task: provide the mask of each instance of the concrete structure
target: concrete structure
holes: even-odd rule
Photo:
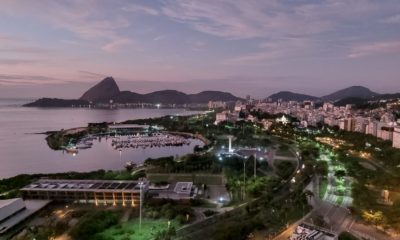
[[[208,104],[208,108],[211,109],[215,109],[220,108],[225,109],[226,107],[226,102],[220,101],[209,101]]]
[[[393,136],[393,147],[396,148],[400,148],[400,125],[399,127],[395,127],[394,129]]]
[[[234,151],[232,147],[232,142],[233,136],[231,135],[229,136],[228,137],[229,142],[228,145],[228,152],[232,153]]]
[[[394,127],[382,126],[384,127],[379,128],[377,132],[377,137],[383,139],[383,140],[387,140],[392,141],[393,139]]]
[[[197,195],[197,191],[198,191],[197,187],[193,185],[193,182],[175,182],[177,183],[172,183],[165,186],[160,186],[158,187],[154,186],[150,186],[149,190],[149,194],[154,198],[164,199],[183,200],[188,200],[195,197]]]
[[[11,229],[47,205],[50,201],[24,201],[20,198],[16,198],[14,199],[0,200],[0,235],[7,233]]]
[[[224,111],[220,113],[217,113],[216,115],[216,119],[214,123],[216,125],[220,123],[221,122],[227,121],[230,122],[235,122],[238,118],[238,113],[232,113],[229,111]]]
[[[20,198],[16,198],[14,199],[0,200],[0,223],[4,222],[4,221],[21,211],[25,209],[25,205],[22,199]]]
[[[113,125],[108,125],[109,131],[112,133],[117,133],[119,134],[137,132],[144,132],[149,130],[150,128],[156,130],[161,130],[165,129],[163,127],[155,126],[144,125],[132,124],[111,124]]]
[[[57,180],[43,179],[26,186],[20,190],[24,199],[39,199],[63,201],[76,201],[106,205],[110,204],[115,205],[120,204],[123,206],[135,206],[139,203],[141,187],[144,194],[148,189],[148,183],[145,179],[142,183],[138,181],[120,181],[98,180]]]
[[[310,239],[317,240],[334,240],[338,239],[338,236],[330,231],[326,229],[312,225],[303,223],[298,226],[297,227],[292,235],[289,239],[292,240],[306,240]]]

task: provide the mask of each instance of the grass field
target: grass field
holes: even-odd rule
[[[101,233],[101,236],[106,239],[115,240],[153,240],[157,232],[168,229],[168,220],[164,219],[142,219],[142,227],[140,232],[139,225],[139,220],[135,218],[135,220],[124,223],[113,227],[108,229]],[[180,227],[179,223],[171,219],[171,223],[170,227],[175,227],[176,230]]]

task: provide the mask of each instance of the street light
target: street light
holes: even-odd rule
[[[255,153],[254,158],[254,178],[256,178],[256,169],[257,157],[257,153]]]
[[[121,161],[122,153],[122,149],[119,149],[120,163]]]
[[[142,193],[143,181],[141,181],[139,182],[140,190],[140,213],[139,230],[141,233],[142,225],[142,199],[143,201],[142,197]]]

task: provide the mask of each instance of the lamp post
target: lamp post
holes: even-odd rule
[[[257,157],[257,153],[255,153],[254,158],[254,178],[256,178],[256,169]]]
[[[243,175],[244,173],[243,179],[244,177],[244,187],[243,200],[245,200],[246,196],[246,159],[244,159],[243,164],[244,162]]]
[[[142,225],[142,190],[143,182],[141,181],[139,182],[140,190],[140,211],[139,226],[139,230],[141,233]]]
[[[119,149],[119,155],[120,161],[121,163],[122,153],[122,149]]]

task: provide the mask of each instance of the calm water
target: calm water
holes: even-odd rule
[[[74,127],[86,126],[88,122],[119,122],[130,119],[136,119],[156,117],[173,114],[186,115],[196,113],[179,109],[129,109],[107,110],[54,108],[54,109],[25,108],[19,106],[27,102],[27,100],[6,99],[0,99],[0,179],[9,177],[23,173],[50,173],[70,171],[87,171],[101,169],[109,169],[111,170],[122,169],[127,161],[133,161],[137,163],[142,163],[147,157],[157,157],[173,155],[180,155],[192,152],[195,145],[201,143],[195,139],[190,146],[138,149],[126,149],[122,152],[120,161],[119,151],[113,149],[110,144],[110,138],[107,142],[104,137],[101,141],[95,140],[92,149],[82,150],[75,156],[58,151],[51,150],[47,145],[45,139],[45,135],[34,133],[71,128]]]

